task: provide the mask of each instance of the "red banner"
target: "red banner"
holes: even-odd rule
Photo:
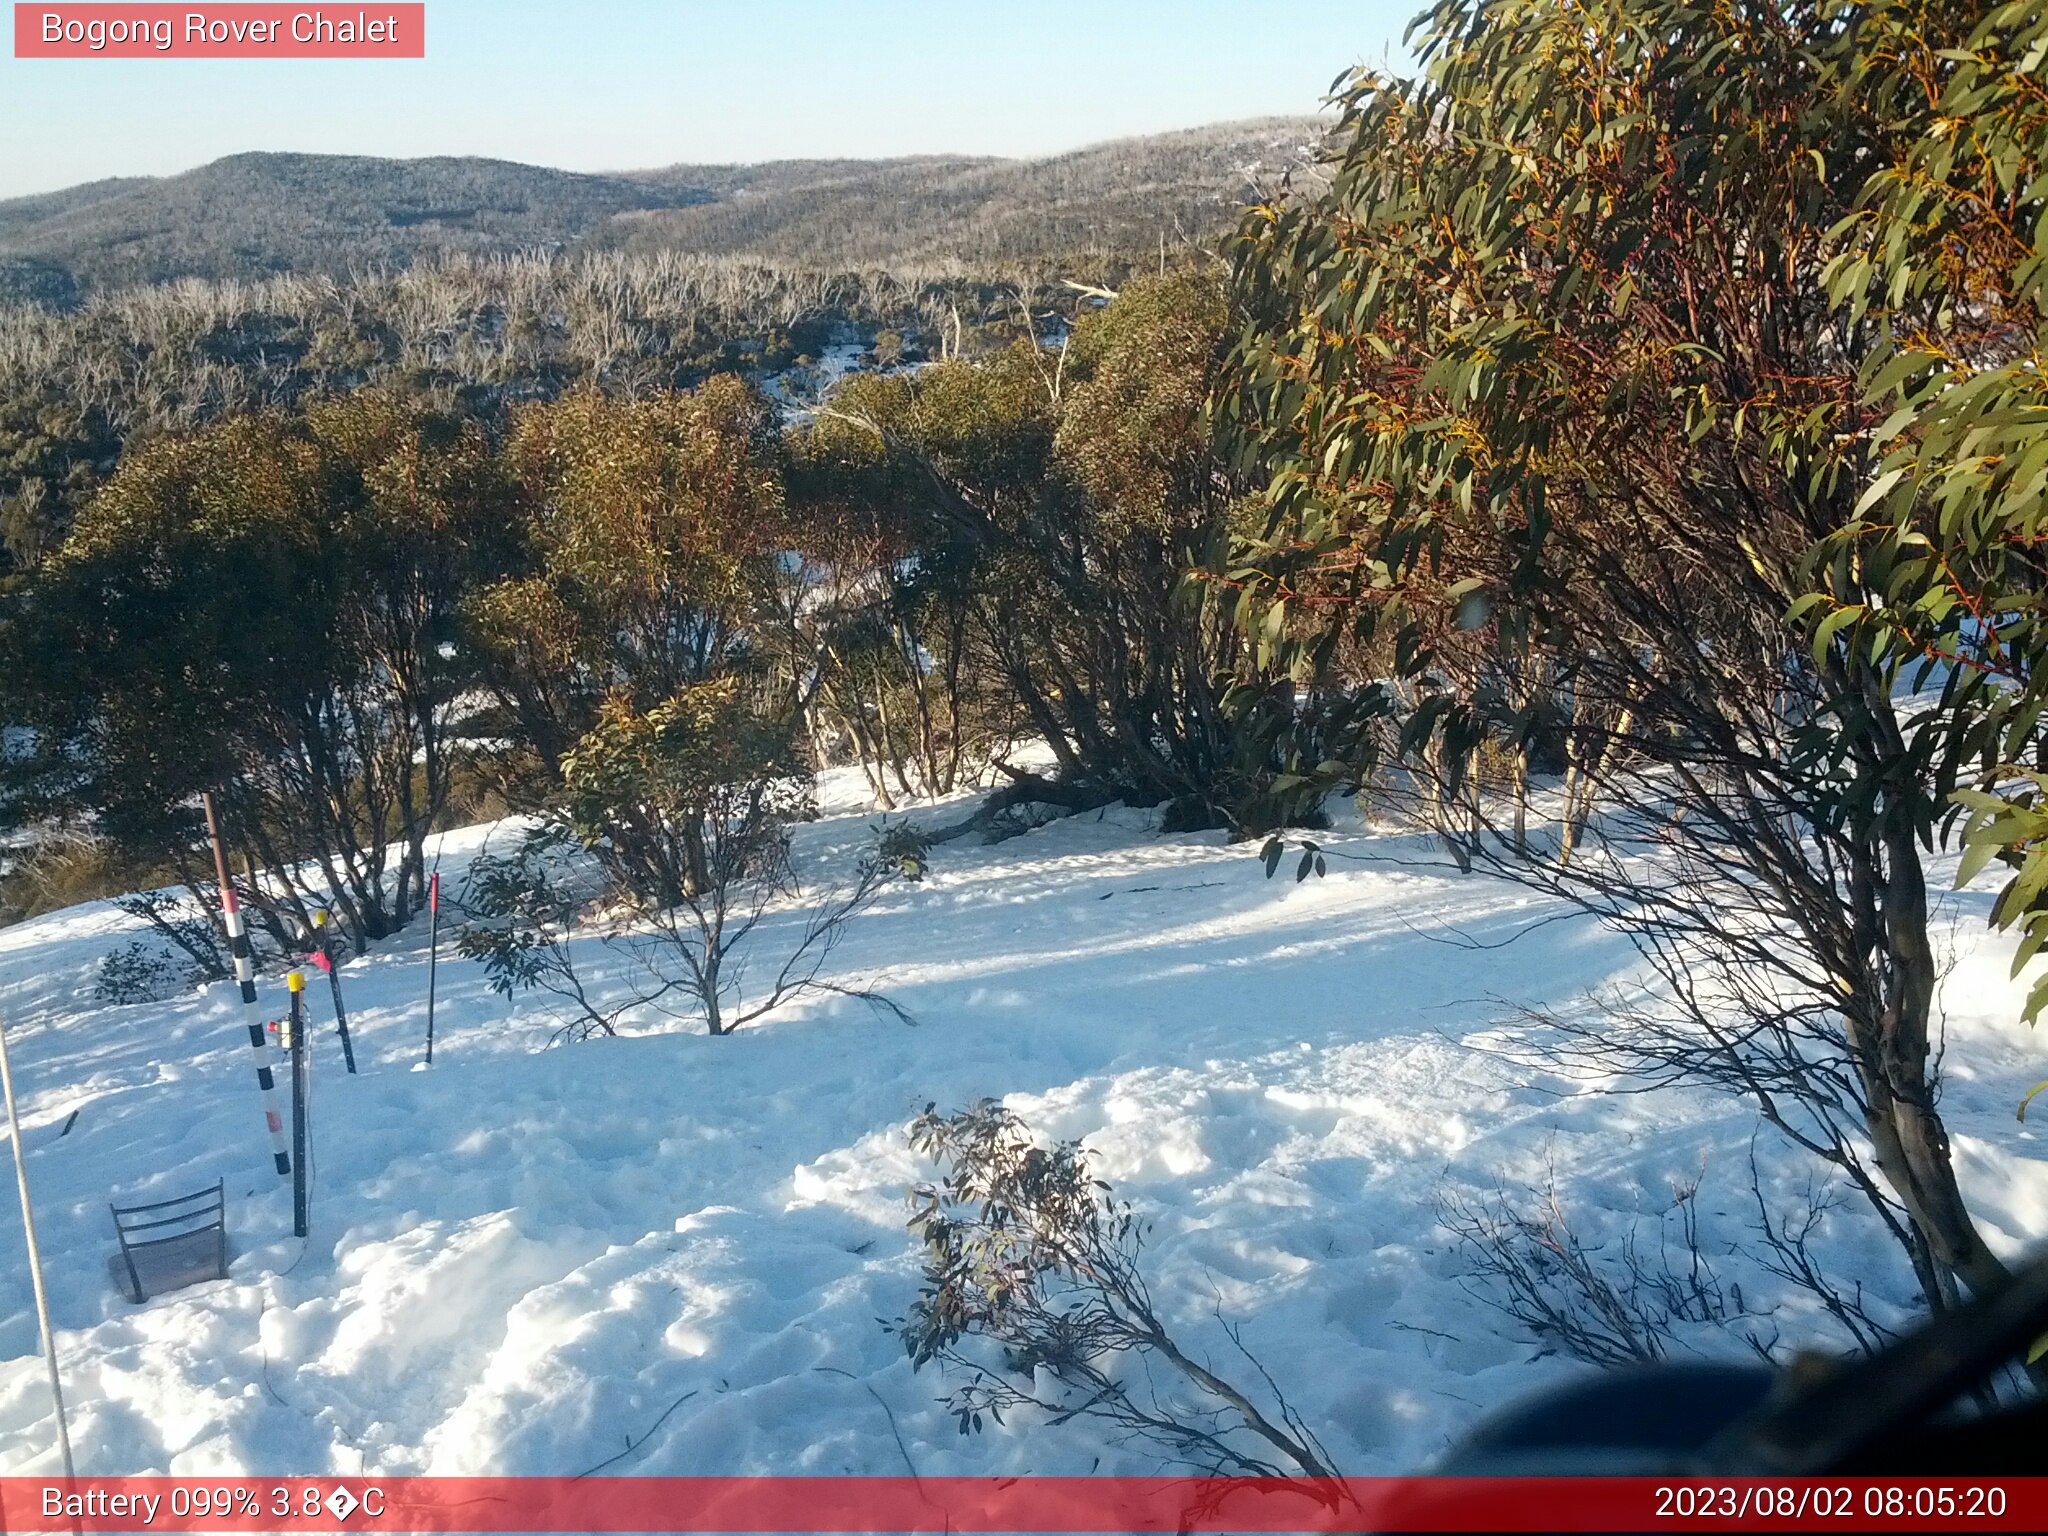
[[[304,5],[253,3],[185,5],[153,3],[16,3],[14,7],[14,53],[17,58],[424,58],[425,3],[385,3],[374,0],[368,5]]]
[[[1170,1478],[673,1478],[285,1478],[275,1477],[51,1479],[0,1477],[0,1531],[223,1532],[313,1531],[794,1533],[907,1531],[1097,1533],[1247,1532],[1498,1532],[2048,1530],[2048,1478],[1865,1479],[1529,1478],[1393,1478],[1330,1480]]]

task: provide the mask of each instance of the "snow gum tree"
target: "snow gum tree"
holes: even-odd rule
[[[857,376],[842,383],[827,414],[789,439],[788,481],[794,540],[802,562],[783,589],[777,631],[795,704],[823,762],[838,745],[858,761],[882,809],[893,809],[899,800],[948,794],[1009,744],[1017,716],[988,652],[978,623],[977,549],[969,533],[934,513],[924,470],[860,423],[895,418],[904,396],[900,384],[875,376]]]
[[[801,995],[823,993],[852,996],[907,1018],[879,993],[822,974],[849,921],[869,905],[890,877],[890,867],[875,855],[859,858],[844,878],[813,892],[801,922],[774,947],[757,934],[780,899],[800,894],[790,837],[796,824],[815,816],[809,768],[800,757],[788,719],[765,712],[734,674],[687,686],[644,712],[619,694],[605,701],[598,723],[563,760],[564,788],[556,813],[607,873],[609,890],[647,930],[646,939],[622,933],[612,943],[633,952],[654,985],[635,1002],[655,1003],[673,991],[684,997],[711,1035],[724,1035]]]
[[[911,375],[863,379],[837,393],[800,450],[819,508],[886,507],[908,524],[908,559],[938,582],[1025,725],[1050,745],[1067,785],[1105,799],[1169,805],[1184,825],[1229,825],[1235,802],[1233,737],[1219,700],[1239,651],[1235,633],[1183,599],[1181,576],[1232,499],[1234,484],[1213,450],[1205,403],[1228,329],[1227,297],[1215,281],[1188,271],[1133,283],[1099,309],[1082,315],[1059,350],[1027,340],[978,363],[952,359]]]
[[[812,814],[811,767],[801,753],[787,675],[773,640],[790,567],[780,427],[766,399],[729,375],[687,393],[616,401],[590,392],[526,411],[506,451],[524,500],[525,568],[475,592],[465,616],[510,735],[526,749],[527,792],[604,871],[603,901],[631,913],[632,932],[613,924],[606,943],[630,952],[649,986],[629,1007],[683,995],[712,1034],[723,1034],[801,991],[845,990],[818,975],[847,918],[872,898],[882,879],[872,861],[820,903],[766,986],[747,985],[751,937],[777,900],[795,891],[789,832]],[[523,871],[507,865],[478,950],[518,957],[508,935],[557,932],[566,911]],[[552,962],[567,951],[541,942],[503,972],[508,984],[527,988],[543,975],[580,1010],[571,1025],[609,1033],[615,1014],[594,1014],[570,968]],[[544,908],[555,924],[531,920]]]
[[[1897,654],[1852,638],[1852,622],[1890,603],[1886,565],[1848,555],[1827,565],[1832,617],[1815,621],[1812,566],[1891,484],[1879,383],[1898,385],[1897,326],[1847,291],[1913,294],[1913,266],[1840,265],[1845,228],[1880,253],[1912,243],[1917,189],[1937,167],[1890,123],[1909,97],[1929,133],[1985,101],[2039,97],[2039,57],[1937,107],[1900,73],[1953,74],[1952,46],[2019,59],[1942,7],[1820,3],[1705,5],[1680,0],[1447,0],[1417,21],[1421,78],[1352,77],[1326,191],[1253,210],[1237,247],[1241,295],[1251,317],[1218,408],[1268,485],[1265,514],[1207,575],[1216,605],[1304,681],[1334,686],[1345,648],[1372,647],[1389,674],[1357,707],[1390,715],[1402,756],[1457,857],[1542,886],[1621,926],[1666,979],[1674,1025],[1635,1017],[1587,1040],[1599,1064],[1736,1089],[1860,1188],[1903,1244],[1932,1308],[2007,1278],[1963,1203],[1936,1097],[1936,981],[1924,860],[1957,782],[1941,709],[1928,716],[1895,690]],[[1505,826],[1471,781],[1484,748],[1525,753],[1544,718],[1569,720],[1570,777],[1590,809],[1550,839]],[[1953,204],[1999,188],[1989,228],[2039,197],[2039,161],[1998,150]],[[2007,562],[1997,569],[2032,608],[2037,569]],[[1899,314],[1938,334],[1942,307],[1930,297]]]
[[[507,499],[488,444],[473,423],[368,391],[289,415],[263,412],[132,452],[83,512],[71,540],[32,573],[0,632],[17,719],[32,728],[39,750],[13,766],[18,814],[86,817],[139,867],[165,868],[198,890],[211,874],[200,841],[195,797],[209,789],[219,798],[233,846],[267,875],[246,895],[282,942],[284,912],[303,919],[312,901],[331,907],[356,946],[394,931],[425,896],[424,839],[453,792],[452,713],[468,664],[454,643],[457,603],[477,570],[494,564]]]
[[[2048,94],[2048,15],[2037,5],[2007,3],[1978,11],[1904,3],[1870,7],[1827,58],[1835,89],[1864,107],[1881,148],[1836,234],[1827,280],[1831,299],[1874,333],[1858,374],[1882,459],[1851,520],[1815,552],[1813,593],[1801,610],[1819,638],[1857,657],[1888,683],[1922,695],[1930,750],[1968,813],[1964,880],[1996,861],[2011,868],[1993,920],[2023,930],[2015,973],[2048,941],[2048,821],[2042,807],[2044,631],[2042,539],[2048,532]],[[2048,982],[2028,997],[2029,1018],[2048,1004]]]
[[[732,676],[687,686],[643,713],[619,695],[605,702],[598,723],[565,757],[563,809],[568,820],[613,873],[616,886],[651,908],[667,908],[743,878],[763,875],[774,886],[784,861],[789,827],[809,814],[808,771],[794,752],[788,731],[753,708]]]
[[[560,784],[562,758],[597,721],[605,698],[617,695],[646,710],[686,688],[750,665],[756,652],[756,617],[773,580],[782,498],[777,427],[766,400],[736,377],[722,376],[691,392],[619,400],[588,392],[526,409],[515,425],[505,456],[520,498],[519,563],[469,597],[464,614],[508,733],[527,750],[527,787],[542,798]]]

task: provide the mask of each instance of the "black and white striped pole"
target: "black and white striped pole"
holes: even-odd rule
[[[258,1058],[256,1070],[277,1175],[290,1176],[292,1164],[286,1143],[284,1125],[277,1098],[266,1025],[256,1011],[257,1000],[251,947],[228,871],[225,850],[211,793],[201,796],[215,860],[224,928],[227,932],[236,980],[247,1012],[249,1041]]]

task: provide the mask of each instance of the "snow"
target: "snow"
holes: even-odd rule
[[[841,325],[813,363],[805,367],[792,368],[767,377],[762,384],[763,392],[778,408],[783,420],[793,424],[807,423],[814,418],[818,403],[824,401],[845,378],[860,369],[869,352],[869,343],[850,325]],[[882,372],[898,371],[885,368]]]
[[[138,926],[107,902],[0,929],[0,972],[79,1470],[92,1473],[576,1473],[618,1456],[616,1473],[1083,1473],[1152,1471],[1147,1449],[1025,1419],[966,1438],[876,1319],[900,1316],[917,1290],[903,1191],[927,1174],[903,1136],[918,1111],[999,1096],[1050,1136],[1082,1137],[1150,1224],[1145,1263],[1164,1316],[1226,1375],[1248,1373],[1223,1327],[1233,1323],[1349,1473],[1412,1469],[1489,1408],[1583,1368],[1542,1350],[1481,1299],[1437,1215],[1442,1190],[1480,1199],[1553,1176],[1588,1242],[1655,1230],[1675,1183],[1702,1178],[1701,1221],[1723,1279],[1775,1307],[1787,1339],[1825,1337],[1825,1320],[1747,1259],[1752,1112],[1705,1093],[1620,1094],[1510,1065],[1507,1001],[1567,1006],[1589,988],[1638,980],[1627,943],[1503,883],[1352,857],[1305,883],[1266,879],[1253,849],[1209,835],[1159,835],[1152,813],[1111,807],[998,844],[941,844],[926,883],[895,885],[832,958],[834,977],[880,984],[917,1019],[909,1026],[846,998],[789,1008],[728,1039],[668,1031],[539,1050],[549,1028],[530,1002],[507,1005],[443,939],[434,1067],[416,1071],[424,1033],[425,921],[343,969],[361,1076],[344,1076],[318,975],[312,1239],[291,1238],[290,1188],[271,1173],[240,1005],[231,984],[127,1008],[92,1002],[94,965]],[[2008,1254],[2048,1233],[2048,1146],[2012,1109],[2048,1066],[1977,894],[1953,902],[1946,1098],[1962,1178],[1991,1242]],[[230,1278],[130,1306],[110,1286],[108,1197],[158,1198],[226,1175],[234,1253]],[[47,1474],[56,1458],[18,1223],[0,1218],[0,1471]],[[1905,1268],[1869,1219],[1845,1208],[1824,1229],[1824,1255],[1883,1311],[1907,1303]],[[840,772],[798,851],[814,871],[851,859],[878,819]],[[1352,820],[1319,840],[1345,855],[1416,856],[1415,843]],[[1797,1191],[1810,1170],[1767,1132],[1753,1143],[1773,1198]],[[502,824],[448,835],[440,849],[449,890],[478,851],[517,835]],[[1689,1346],[1741,1356],[1741,1339],[1706,1329]],[[957,803],[913,813],[933,825],[963,814]]]

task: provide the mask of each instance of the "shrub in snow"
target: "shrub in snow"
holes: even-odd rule
[[[135,876],[117,845],[106,839],[66,834],[25,836],[9,825],[7,839],[0,843],[0,927],[81,902],[103,898],[129,888]]]
[[[653,941],[640,956],[667,992],[689,999],[711,1035],[725,1034],[803,994],[830,993],[859,998],[905,1016],[870,988],[829,981],[822,972],[850,920],[871,903],[889,877],[876,858],[862,858],[842,883],[810,900],[804,922],[764,985],[749,985],[763,924],[777,904],[802,898],[790,850],[793,826],[816,815],[807,771],[801,770],[787,723],[763,715],[735,675],[687,686],[644,713],[620,698],[607,701],[600,724],[564,759],[567,823],[612,876],[618,893],[631,902]]]
[[[1633,1226],[1615,1243],[1588,1242],[1570,1223],[1553,1181],[1518,1206],[1503,1195],[1476,1202],[1448,1192],[1439,1199],[1439,1218],[1466,1260],[1466,1285],[1480,1301],[1503,1312],[1545,1347],[1603,1367],[1653,1363],[1685,1349],[1693,1324],[1717,1337],[1730,1333],[1769,1363],[1774,1348],[1751,1328],[1734,1328],[1750,1314],[1739,1286],[1724,1287],[1700,1244],[1695,1182],[1675,1188],[1673,1203],[1658,1219],[1653,1252],[1643,1244]]]
[[[790,825],[811,811],[806,783],[785,773],[772,753],[747,757],[748,732],[734,687],[722,683],[688,691],[644,716],[619,703],[565,761],[571,787],[567,811],[527,833],[510,857],[483,856],[473,866],[465,903],[476,918],[457,938],[462,953],[481,962],[499,994],[542,993],[557,1022],[556,1042],[614,1035],[628,1015],[642,1011],[701,1022],[710,1034],[724,1034],[806,994],[851,996],[908,1019],[901,1009],[873,989],[828,978],[824,970],[850,923],[905,866],[877,852],[858,859],[838,883],[801,891],[790,855]],[[578,957],[593,942],[628,984],[596,984]],[[762,925],[785,905],[802,914],[799,922]]]
[[[596,903],[600,887],[586,861],[580,868],[574,839],[560,826],[547,824],[528,831],[510,857],[482,856],[472,864],[465,903],[478,920],[465,924],[457,936],[458,951],[483,965],[492,990],[506,997],[534,989],[549,997],[558,1023],[553,1039],[562,1041],[614,1035],[620,1017],[647,999],[637,992],[599,1007],[576,964],[571,946],[580,912]]]
[[[187,899],[161,889],[140,892],[123,897],[115,903],[121,910],[144,921],[190,962],[189,979],[195,982],[226,979],[232,974],[232,965],[219,931],[208,917],[195,914]],[[257,944],[257,934],[250,934],[252,945]]]
[[[996,1101],[985,1100],[966,1110],[942,1116],[930,1105],[910,1129],[912,1145],[942,1166],[940,1182],[912,1190],[910,1227],[924,1242],[924,1283],[917,1302],[894,1324],[915,1367],[936,1362],[965,1378],[945,1401],[966,1434],[1019,1408],[1035,1407],[1060,1422],[1080,1416],[1102,1421],[1122,1439],[1137,1438],[1163,1446],[1178,1462],[1211,1472],[1258,1476],[1331,1476],[1329,1455],[1228,1324],[1230,1340],[1254,1372],[1270,1408],[1198,1362],[1172,1338],[1156,1312],[1139,1261],[1144,1235],[1130,1207],[1090,1172],[1088,1152],[1075,1142],[1043,1147],[1020,1119]],[[1194,1404],[1164,1388],[1166,1383],[1195,1389]]]
[[[125,1005],[162,1000],[174,994],[187,977],[187,971],[170,952],[158,946],[134,941],[103,956],[99,965],[93,989],[94,999],[116,1005]]]
[[[920,882],[928,872],[932,839],[907,821],[885,823],[879,830],[876,849],[877,860],[911,882]]]
[[[788,884],[789,829],[814,815],[809,780],[787,731],[759,714],[737,677],[727,676],[682,687],[644,711],[619,696],[605,701],[598,724],[563,758],[565,820],[606,869],[619,893],[652,911],[747,884],[774,893]]]

